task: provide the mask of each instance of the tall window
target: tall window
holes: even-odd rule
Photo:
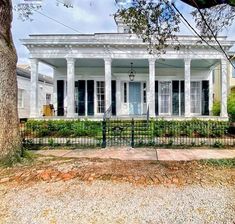
[[[105,82],[103,81],[97,81],[97,113],[104,113],[105,111]]]
[[[46,105],[52,104],[51,103],[51,94],[48,94],[47,92],[46,97]]]
[[[143,83],[143,103],[146,103],[147,102],[147,98],[146,87],[146,83]]]
[[[171,88],[171,83],[169,82],[160,82],[160,113],[165,114],[169,114],[170,112],[170,102],[171,100],[170,101],[171,94],[170,96]]]
[[[200,112],[200,104],[201,100],[199,99],[201,99],[200,94],[200,82],[193,81],[192,83],[191,81],[191,113],[194,113],[199,114]]]
[[[24,106],[24,90],[22,89],[18,89],[18,108],[23,108]]]

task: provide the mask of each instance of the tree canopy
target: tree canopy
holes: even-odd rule
[[[132,0],[127,2],[126,0],[116,0],[119,6],[119,9],[116,15],[122,18],[125,23],[130,27],[130,31],[140,36],[144,42],[148,42],[150,53],[156,52],[161,54],[167,46],[167,40],[171,39],[173,40],[177,40],[177,35],[180,31],[180,24],[183,20],[187,22],[187,20],[180,11],[174,1],[166,0]],[[198,0],[182,0],[180,1],[192,6],[191,16],[193,16],[197,30],[195,33],[200,34],[200,37],[206,37],[210,39],[215,38],[218,34],[231,25],[235,17],[235,0],[216,0],[212,1]]]

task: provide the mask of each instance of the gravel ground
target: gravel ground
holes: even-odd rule
[[[146,223],[163,223],[178,224],[196,223],[200,224],[207,223],[226,223],[231,224],[235,223],[235,191],[234,187],[228,186],[223,186],[203,187],[199,185],[194,185],[182,187],[146,186],[148,187],[136,186],[126,183],[115,183],[107,181],[95,181],[91,184],[75,180],[64,182],[47,183],[43,182],[27,186],[19,186],[15,188],[11,186],[4,185],[0,185],[0,223],[9,224],[21,224],[68,223],[70,224],[75,223],[83,224],[92,223],[98,224],[125,223],[131,224]]]

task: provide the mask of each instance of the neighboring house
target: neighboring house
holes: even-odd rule
[[[30,117],[30,111],[31,103],[32,103],[30,100],[31,90],[30,69],[28,66],[24,66],[20,65],[17,68],[17,72],[18,92],[18,108],[19,118],[21,119]],[[53,91],[53,85],[52,78],[39,74],[38,83],[37,81],[38,89],[38,114],[42,116],[42,113],[43,105],[51,104]]]
[[[214,102],[219,101],[221,101],[221,67],[219,63],[214,69],[213,72],[213,89],[214,87],[213,94],[213,100]],[[235,64],[235,57],[234,53],[232,56],[230,53],[231,63],[227,61],[227,82],[228,94],[232,92],[235,92],[235,68],[234,70]],[[232,65],[233,63],[234,67]]]
[[[222,67],[221,78],[222,82],[220,94],[224,102],[227,102],[227,61],[224,54],[220,51],[217,42],[207,39],[212,48],[205,43],[201,43],[199,38],[191,36],[179,36],[178,41],[171,41],[166,49],[166,53],[161,55],[150,55],[147,50],[147,44],[134,34],[130,34],[128,28],[117,19],[118,33],[104,33],[73,35],[59,35],[53,34],[49,35],[31,35],[26,39],[22,40],[23,44],[27,47],[30,53],[31,69],[31,82],[35,89],[30,93],[34,103],[31,103],[30,118],[37,118],[41,117],[37,104],[38,100],[37,95],[39,90],[37,81],[39,61],[54,67],[54,85],[53,104],[56,110],[56,116],[71,118],[84,117],[101,118],[105,112],[111,107],[113,116],[121,117],[140,116],[145,116],[149,107],[149,117],[186,118],[196,117],[201,118],[210,118],[213,102],[213,84],[212,75],[214,67],[220,63]],[[224,37],[217,37],[226,52],[233,46],[234,42],[228,40]],[[223,103],[221,107],[221,119],[228,119],[227,104]],[[174,48],[179,42],[181,46],[177,52]]]

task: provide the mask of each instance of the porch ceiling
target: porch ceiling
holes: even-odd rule
[[[139,60],[137,59],[114,59],[112,62],[112,67],[123,68],[128,68],[130,67],[130,63],[133,62],[133,67],[136,68],[148,68],[148,60],[146,59]],[[184,68],[184,60],[180,59],[160,59],[156,60],[156,68]],[[76,62],[76,67],[104,67],[104,60],[102,59],[77,59]],[[201,69],[208,68],[209,68],[219,62],[217,61],[219,60],[205,59],[199,59],[197,60],[192,60],[191,64],[191,68]],[[58,67],[66,67],[67,65],[66,59],[44,59],[40,62],[53,66],[60,68]]]

